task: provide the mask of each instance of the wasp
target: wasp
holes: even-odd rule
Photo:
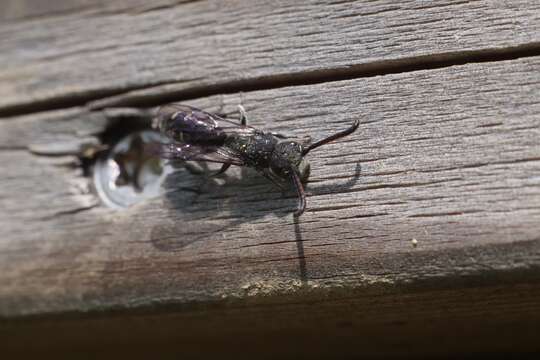
[[[305,157],[309,152],[325,144],[353,133],[359,127],[359,121],[355,120],[350,127],[316,142],[295,140],[280,134],[262,130],[249,126],[244,108],[239,104],[239,122],[234,122],[223,115],[213,114],[190,106],[179,104],[170,104],[160,108],[155,119],[158,128],[167,139],[161,151],[161,156],[167,159],[175,159],[187,161],[203,161],[223,164],[220,169],[215,175],[223,173],[232,165],[252,167],[283,190],[287,184],[292,184],[296,190],[298,197],[298,205],[294,215],[299,216],[306,210],[306,198],[303,185],[308,179],[310,172],[310,166]]]

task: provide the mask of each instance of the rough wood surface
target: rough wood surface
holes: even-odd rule
[[[451,57],[465,57],[496,49],[504,50],[521,46],[538,52],[540,37],[539,2],[527,0],[507,2],[497,1],[446,1],[428,2],[387,0],[364,2],[335,1],[286,2],[248,1],[223,2],[215,1],[190,2],[176,6],[152,7],[148,11],[136,12],[141,7],[134,4],[132,13],[124,1],[111,3],[119,10],[107,12],[104,5],[93,5],[92,9],[102,9],[96,14],[81,11],[60,16],[38,17],[23,21],[2,23],[0,29],[0,113],[9,114],[77,105],[106,96],[144,89],[145,97],[137,96],[135,105],[160,101],[150,97],[157,92],[162,94],[165,89],[174,99],[260,86],[260,81],[267,81],[266,86],[341,76],[377,71],[382,67],[405,66],[421,61],[435,61]],[[79,1],[71,5],[77,8],[86,2]]]
[[[39,148],[40,142],[62,136],[69,145],[92,137],[112,117],[127,113],[127,109],[107,113],[76,109],[12,118],[0,122],[0,132],[9,146],[0,152],[0,161],[6,173],[0,193],[0,206],[8,210],[2,219],[3,236],[0,242],[0,315],[7,316],[129,307],[169,303],[182,304],[241,299],[287,298],[296,294],[322,294],[340,289],[397,289],[404,285],[443,284],[445,280],[457,281],[462,276],[480,276],[481,283],[502,281],[513,274],[529,274],[518,281],[533,279],[540,260],[540,125],[539,118],[540,59],[535,57],[512,61],[469,65],[298,87],[243,93],[242,100],[255,126],[295,135],[310,134],[316,138],[346,126],[355,118],[361,119],[361,129],[349,138],[309,155],[313,169],[308,188],[308,211],[295,223],[289,210],[295,206],[294,194],[284,197],[255,172],[235,170],[223,182],[207,182],[200,196],[184,189],[204,181],[181,170],[165,181],[169,192],[161,198],[118,212],[99,207],[71,156],[43,150],[41,157],[26,150]],[[240,101],[238,96],[205,98],[192,103],[206,108],[222,101],[228,106]],[[414,237],[419,242],[416,248],[410,243]]]
[[[93,16],[108,15],[122,13],[133,14],[172,7],[191,0],[154,0],[150,2],[143,0],[58,0],[52,1],[30,0],[2,0],[2,11],[0,14],[0,19],[10,21],[17,21],[47,17],[59,17],[68,15],[85,16]]]
[[[261,358],[261,347],[267,357],[286,355],[444,355],[475,352],[540,351],[536,342],[540,321],[540,100],[540,6],[534,1],[317,1],[304,2],[218,1],[65,0],[50,2],[5,0],[0,15],[0,164],[3,170],[0,192],[0,341],[5,351],[33,349],[36,357],[53,347],[62,353],[91,354],[104,346],[132,357],[157,351],[196,357],[203,346],[206,355]],[[235,168],[225,177],[207,181],[180,169],[166,179],[164,196],[118,212],[104,207],[94,193],[87,170],[78,157],[102,142],[104,132],[113,123],[126,130],[149,124],[153,106],[179,100],[213,111],[223,104],[227,113],[242,101],[253,125],[283,133],[318,138],[361,120],[359,132],[309,155],[313,170],[308,187],[308,211],[297,221],[293,221],[294,193],[283,195],[254,171]]]

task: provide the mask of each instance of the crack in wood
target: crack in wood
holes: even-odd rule
[[[361,64],[353,64],[346,66],[294,73],[285,73],[239,80],[228,81],[220,83],[209,83],[198,86],[194,86],[176,91],[167,89],[171,85],[178,85],[189,81],[165,81],[154,84],[142,86],[125,87],[121,89],[103,89],[41,100],[35,100],[31,103],[19,104],[0,108],[0,117],[6,117],[78,106],[85,106],[92,110],[99,110],[117,107],[151,107],[171,102],[188,100],[215,95],[254,91],[292,86],[300,86],[328,82],[426,70],[430,70],[473,63],[477,63],[512,60],[522,58],[540,56],[540,42],[533,42],[528,44],[504,48],[463,51],[387,60]]]
[[[512,60],[529,57],[540,56],[540,41],[513,47],[453,52],[379,61],[361,64],[355,64],[339,67],[293,73],[286,73],[218,83],[206,84],[176,91],[170,91],[159,86],[145,88],[140,91],[136,90],[108,98],[97,100],[87,104],[90,109],[100,109],[119,106],[148,107],[156,106],[166,103],[187,100],[221,94],[228,94],[278,88],[292,86],[301,86],[321,83],[418,71],[438,69],[447,67],[477,63]],[[0,117],[2,114],[2,109],[0,109]]]
[[[39,220],[44,221],[48,221],[59,218],[59,217],[73,215],[90,210],[98,206],[99,202],[97,201],[92,204],[86,206],[82,206],[70,209],[59,211],[56,212],[50,215],[39,218]]]

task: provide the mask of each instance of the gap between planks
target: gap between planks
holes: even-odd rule
[[[19,104],[0,108],[0,117],[8,117],[79,106],[86,106],[92,110],[99,110],[109,107],[151,107],[171,102],[184,101],[221,94],[228,94],[270,89],[291,86],[300,86],[328,82],[387,75],[393,74],[436,69],[466,64],[513,60],[521,58],[540,56],[540,41],[512,47],[452,52],[378,61],[319,70],[305,71],[294,73],[285,73],[213,84],[208,84],[175,90],[173,86],[183,84],[177,81],[163,82],[149,86],[136,86],[126,89],[104,89],[97,91],[79,93],[48,99],[27,104]]]

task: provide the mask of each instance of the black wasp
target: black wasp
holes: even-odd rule
[[[283,189],[285,183],[293,184],[298,194],[299,202],[295,215],[299,216],[304,212],[306,205],[305,195],[302,183],[307,181],[311,167],[304,156],[314,149],[329,142],[350,134],[358,128],[359,120],[355,121],[352,126],[345,130],[313,143],[309,141],[294,141],[282,135],[257,129],[247,125],[247,119],[244,108],[239,104],[240,123],[236,123],[216,114],[212,114],[189,106],[178,104],[169,104],[159,109],[157,117],[157,123],[161,132],[171,141],[165,145],[161,153],[164,158],[175,159],[214,162],[223,164],[221,168],[215,175],[223,173],[232,165],[253,167],[270,180]]]

